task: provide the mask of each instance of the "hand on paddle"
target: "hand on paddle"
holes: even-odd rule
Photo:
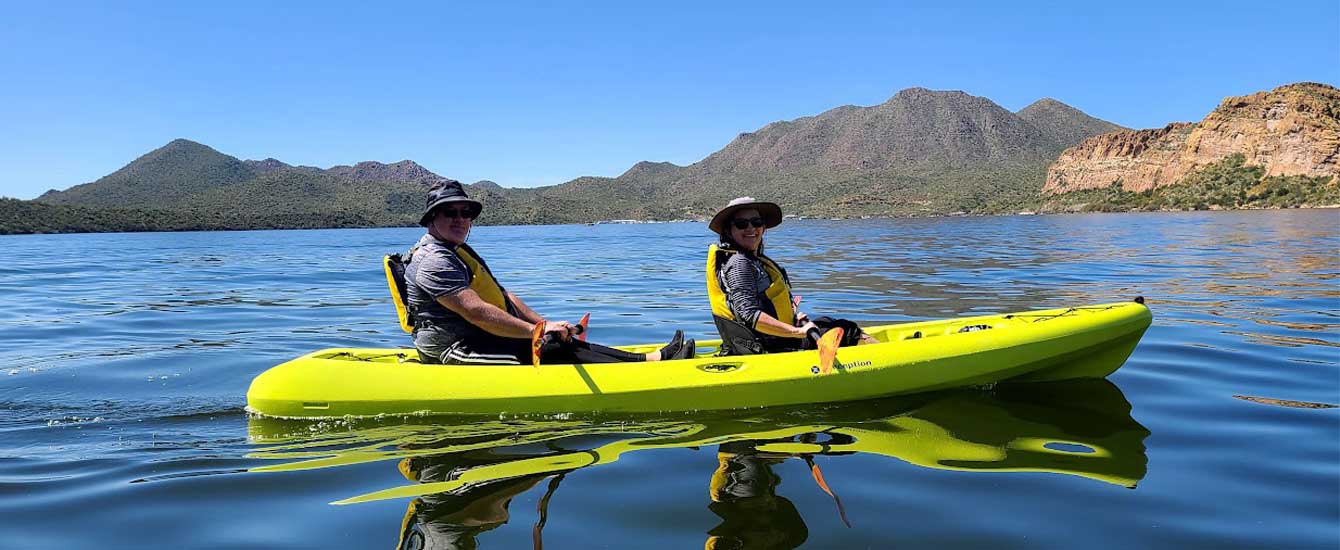
[[[806,338],[814,340],[819,356],[819,367],[822,374],[832,373],[838,347],[845,332],[843,328],[839,327],[832,328],[824,332],[811,322],[807,322],[802,328],[806,334]]]
[[[531,342],[531,357],[533,366],[539,368],[541,350],[544,345],[556,338],[565,342],[571,341],[573,335],[578,335],[585,341],[586,326],[589,320],[589,314],[583,316],[581,323],[574,325],[565,321],[548,322],[541,320],[534,325]]]
[[[558,338],[562,341],[566,342],[571,341],[572,337],[580,332],[578,328],[579,325],[575,325],[566,321],[545,322],[544,334],[552,338]]]
[[[818,328],[814,323],[810,321],[806,314],[797,310],[802,300],[802,296],[796,295],[791,299],[796,321],[800,324],[799,328],[805,338],[814,339],[818,351],[820,362],[820,373],[827,374],[832,372],[837,350],[844,334],[844,328],[834,328],[825,333]]]

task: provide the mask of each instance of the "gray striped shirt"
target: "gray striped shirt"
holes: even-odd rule
[[[731,254],[725,265],[718,270],[718,280],[726,296],[729,307],[736,319],[752,328],[756,326],[760,313],[773,310],[766,294],[766,289],[773,283],[761,260],[750,257],[742,253]]]

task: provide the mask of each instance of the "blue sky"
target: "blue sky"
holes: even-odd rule
[[[94,180],[176,137],[190,138],[241,158],[275,157],[290,163],[325,167],[367,160],[413,159],[440,174],[470,182],[488,178],[509,187],[555,184],[583,175],[617,176],[640,159],[690,164],[727,144],[737,133],[847,104],[874,105],[906,87],[964,90],[1015,111],[1042,97],[1053,97],[1102,119],[1139,128],[1200,119],[1227,95],[1241,95],[1297,81],[1340,83],[1340,2],[1333,1],[1257,2],[1018,3],[937,1],[915,6],[894,2],[436,2],[382,6],[369,2],[29,2],[6,4],[0,26],[0,196],[24,198]]]

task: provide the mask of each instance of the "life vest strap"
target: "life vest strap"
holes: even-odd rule
[[[505,289],[500,285],[483,259],[468,244],[462,243],[455,248],[456,254],[471,271],[472,277],[470,288],[476,292],[483,300],[515,316],[516,310],[507,297]]]

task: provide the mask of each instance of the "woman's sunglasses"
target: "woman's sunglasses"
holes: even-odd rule
[[[765,226],[765,222],[763,218],[759,217],[752,217],[754,218],[745,219],[741,218],[732,220],[732,225],[737,229],[745,229],[752,225],[754,228],[760,228]]]
[[[474,209],[470,208],[452,209],[443,208],[437,211],[444,217],[449,219],[460,218],[472,220],[476,219],[479,213]]]

